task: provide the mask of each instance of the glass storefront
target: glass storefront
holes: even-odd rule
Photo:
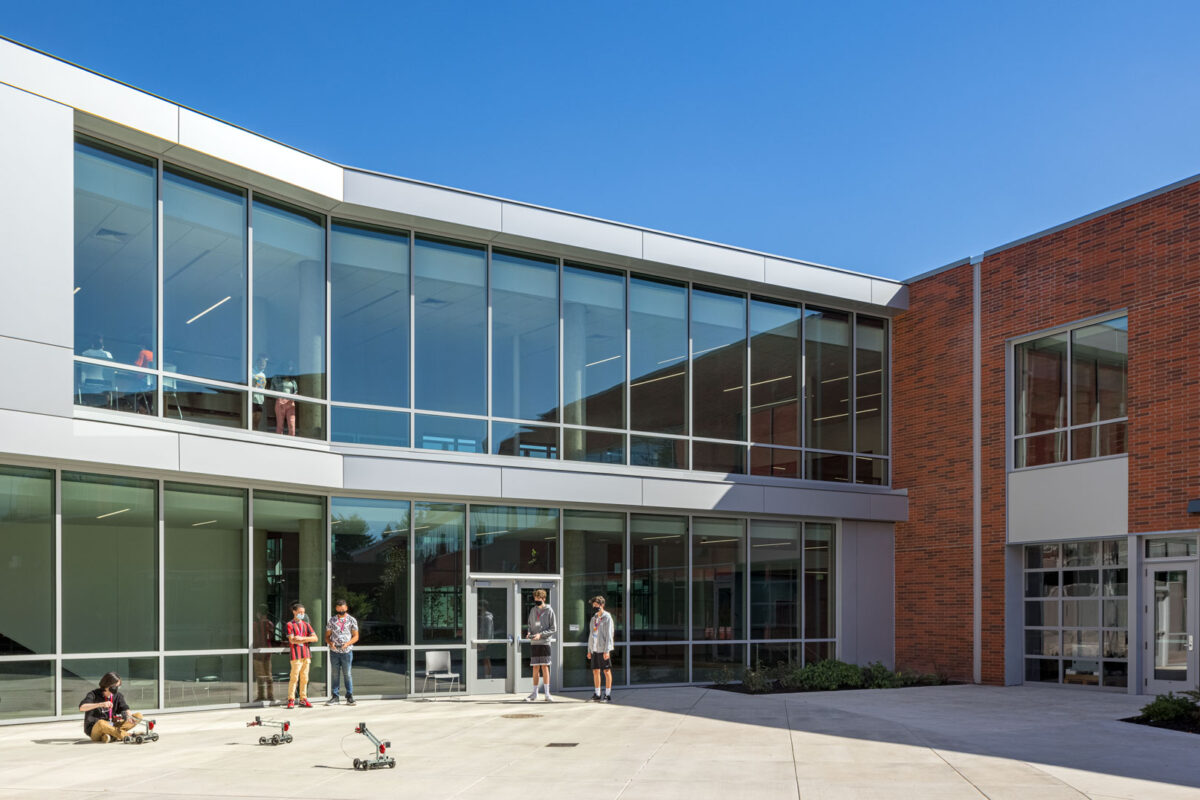
[[[108,670],[119,672],[137,709],[185,709],[279,700],[286,696],[289,665],[285,630],[293,602],[300,601],[320,635],[334,600],[345,599],[362,630],[355,661],[356,695],[398,697],[421,691],[428,657],[445,653],[463,677],[455,691],[469,691],[478,661],[496,667],[500,660],[474,658],[468,637],[480,638],[477,619],[468,620],[469,592],[488,592],[486,576],[548,577],[560,623],[560,682],[566,688],[591,685],[585,657],[592,597],[603,596],[615,623],[615,685],[705,682],[738,675],[751,658],[814,660],[835,653],[835,525],[826,523],[316,495],[0,465],[0,569],[8,570],[0,591],[29,612],[0,624],[0,721],[72,715],[82,695]],[[314,647],[309,696],[324,694],[328,656],[323,642]],[[55,604],[62,602],[61,650],[56,644]],[[56,532],[55,493],[60,493],[61,521]]]

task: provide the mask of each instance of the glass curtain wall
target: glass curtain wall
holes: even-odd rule
[[[272,434],[375,447],[397,447],[830,481],[888,483],[887,321],[730,291],[329,217],[160,160],[82,138],[76,144],[76,343],[74,401],[80,406]],[[1114,321],[1074,331],[1074,417],[1082,430],[1071,441],[1077,458],[1123,450],[1124,414],[1123,334]],[[119,298],[106,287],[120,283]]]
[[[604,595],[616,629],[614,660],[617,685],[736,679],[745,663],[826,659],[836,654],[836,527],[831,523],[464,504],[373,498],[320,497],[83,473],[0,466],[0,563],[9,573],[0,590],[30,612],[0,628],[0,719],[29,719],[67,713],[102,673],[119,670],[142,708],[189,708],[283,699],[289,670],[284,628],[298,599],[322,638],[330,612],[328,599],[346,599],[361,628],[355,667],[359,694],[405,696],[413,679],[420,685],[427,653],[444,649],[460,667],[466,658],[465,613],[468,545],[474,573],[560,574],[564,686],[591,685],[584,657],[593,596]],[[1054,571],[1053,594],[1030,596],[1044,616],[1027,616],[1027,629],[1055,628],[1059,652],[1088,656],[1088,605],[1095,605],[1103,682],[1113,686],[1126,657],[1127,558],[1121,544],[1063,546],[1062,554],[1028,570],[1031,575]],[[310,697],[325,691],[326,667],[323,641],[314,650]],[[54,552],[56,477],[61,489],[61,553]],[[62,650],[56,648],[54,604],[62,593]],[[1053,657],[1029,650],[1030,660]]]

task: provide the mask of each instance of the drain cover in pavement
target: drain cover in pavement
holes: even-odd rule
[[[548,747],[560,747],[564,748],[569,747],[575,747],[579,744],[577,743],[555,742],[545,745]]]
[[[527,713],[508,713],[501,716],[508,719],[525,719],[538,718],[542,716],[541,714]]]

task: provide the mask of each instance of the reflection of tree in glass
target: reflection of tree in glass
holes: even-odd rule
[[[408,517],[387,522],[379,532],[372,532],[370,523],[357,514],[334,515],[333,536],[333,558],[336,571],[338,565],[366,567],[373,576],[372,585],[367,591],[359,591],[346,584],[358,582],[346,579],[345,574],[334,574],[334,597],[347,599],[352,614],[362,621],[376,619],[375,611],[393,618],[398,611],[389,600],[399,592],[406,592],[408,563],[407,538],[408,528]],[[388,622],[404,622],[389,617]]]

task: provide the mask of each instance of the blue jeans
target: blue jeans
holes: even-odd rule
[[[343,653],[330,650],[330,678],[331,694],[333,698],[338,698],[340,676],[344,674],[346,697],[353,697],[352,669],[353,651]]]

